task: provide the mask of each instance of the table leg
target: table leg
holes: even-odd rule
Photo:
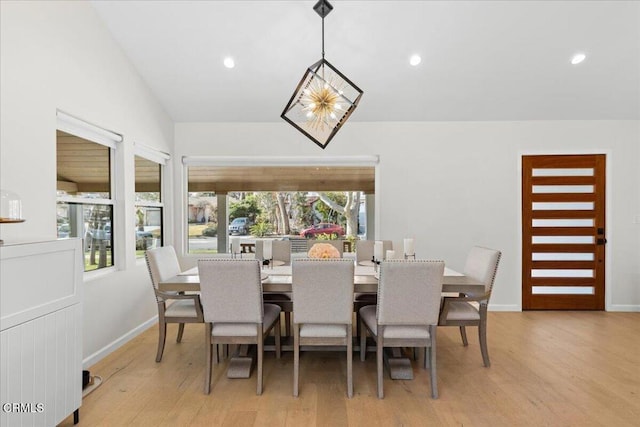
[[[239,346],[235,353],[230,357],[227,375],[228,378],[250,378],[255,359],[256,353],[255,345],[248,345],[244,344]]]
[[[384,360],[389,372],[391,379],[406,380],[413,380],[413,371],[410,358],[403,355],[400,348],[392,347],[394,348],[385,348],[384,355]]]

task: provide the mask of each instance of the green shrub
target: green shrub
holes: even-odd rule
[[[215,226],[209,226],[203,230],[202,233],[203,236],[211,237],[215,237],[217,234],[217,227]]]
[[[270,233],[271,233],[272,229],[271,224],[268,223],[263,221],[260,221],[253,225],[250,229],[251,236],[252,235],[258,237],[263,237]]]
[[[335,236],[333,234],[321,233],[320,234],[316,234],[316,239],[319,240],[334,240],[335,238]]]

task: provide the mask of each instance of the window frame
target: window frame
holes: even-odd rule
[[[82,139],[109,148],[109,191],[110,199],[67,196],[56,196],[56,206],[60,203],[83,205],[111,206],[111,265],[93,270],[84,270],[84,275],[89,277],[116,270],[118,266],[116,254],[116,247],[118,238],[115,226],[118,220],[117,209],[116,172],[118,168],[116,163],[118,144],[123,141],[122,135],[105,129],[85,121],[57,109],[56,116],[57,120],[56,129]],[[56,163],[56,171],[58,166]]]
[[[165,244],[166,207],[165,203],[166,195],[165,187],[166,171],[167,164],[171,158],[169,154],[134,142],[134,209],[140,207],[155,208],[159,208],[161,212],[160,217],[160,247]],[[139,157],[152,162],[158,164],[160,176],[159,190],[160,196],[160,202],[144,201],[140,202],[136,200],[135,182],[136,174],[135,157]],[[144,260],[144,256],[139,257],[135,255],[137,249],[135,249],[136,242],[134,240],[134,254],[136,261]]]
[[[367,194],[367,199],[374,209],[367,208],[367,224],[372,224],[371,233],[374,239],[378,239],[379,231],[379,220],[380,204],[379,199],[374,195],[380,192],[380,155],[369,155],[316,156],[182,156],[181,163],[181,180],[180,193],[181,207],[177,216],[179,233],[176,237],[180,254],[186,258],[196,259],[202,255],[189,253],[188,223],[189,177],[188,171],[191,166],[220,166],[224,167],[245,166],[257,167],[266,166],[285,167],[289,166],[306,167],[337,166],[374,167],[374,194]],[[224,208],[228,209],[226,202]]]

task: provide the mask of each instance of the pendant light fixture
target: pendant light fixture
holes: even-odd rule
[[[326,0],[319,0],[313,8],[322,19],[322,59],[308,67],[281,115],[282,118],[324,149],[354,111],[363,93],[357,86],[325,59],[324,44],[324,18],[333,10],[333,6]]]

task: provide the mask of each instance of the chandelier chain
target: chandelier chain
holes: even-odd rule
[[[323,60],[325,56],[324,39],[324,17],[322,17],[322,58]]]

